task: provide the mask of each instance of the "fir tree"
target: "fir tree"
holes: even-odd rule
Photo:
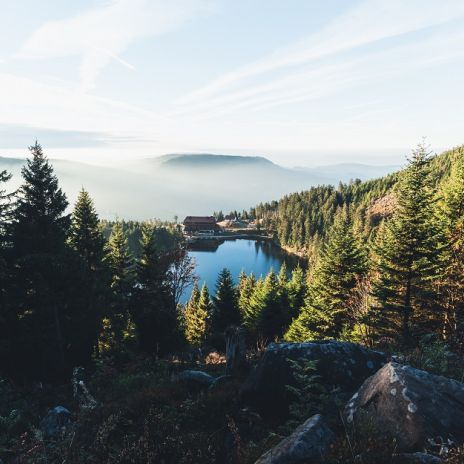
[[[298,318],[294,320],[285,336],[288,341],[301,341],[325,338],[338,338],[349,320],[348,305],[351,294],[358,280],[366,272],[366,260],[364,252],[353,232],[352,225],[348,209],[345,207],[338,210],[327,240],[322,248],[320,258],[312,280],[309,285],[305,304]]]
[[[427,318],[426,309],[433,300],[432,283],[437,271],[437,256],[439,252],[439,232],[434,219],[434,203],[435,191],[434,184],[430,171],[430,156],[424,145],[419,145],[410,158],[408,166],[402,173],[395,193],[397,205],[394,215],[387,223],[377,240],[376,253],[376,267],[379,277],[374,286],[374,294],[379,301],[383,319],[382,326],[393,329],[392,336],[398,335],[400,331],[403,344],[408,344],[410,340],[412,322],[420,324]]]
[[[253,335],[258,338],[265,340],[273,340],[280,337],[288,324],[290,319],[290,312],[285,291],[280,285],[279,279],[272,268],[264,280],[260,280],[255,286],[250,302],[250,309],[245,321]]]
[[[253,273],[248,276],[242,271],[239,278],[239,294],[238,305],[241,316],[241,320],[247,325],[247,321],[250,319],[249,314],[251,298],[256,284],[256,279]]]
[[[450,176],[443,188],[442,196],[437,208],[438,217],[442,230],[442,238],[440,258],[440,275],[436,282],[436,290],[440,297],[439,304],[443,310],[443,315],[441,333],[444,339],[452,342],[454,346],[463,344],[462,331],[464,327],[464,148],[459,148],[454,157]]]
[[[120,347],[124,337],[124,333],[128,328],[130,322],[129,315],[129,299],[133,284],[133,279],[134,263],[128,247],[128,240],[121,223],[117,222],[113,227],[111,234],[105,248],[106,253],[105,258],[111,277],[110,287],[112,295],[108,320],[105,327],[112,332],[109,338],[114,338],[113,342]]]
[[[80,329],[77,338],[86,339],[98,350],[98,335],[101,330],[101,321],[104,306],[107,304],[109,295],[108,291],[109,279],[103,263],[105,241],[100,227],[99,220],[92,200],[87,192],[83,188],[80,192],[73,211],[71,225],[68,242],[71,247],[78,255],[83,263],[86,281],[85,301],[82,306]],[[80,343],[76,340],[75,344],[76,348]]]
[[[213,299],[214,305],[214,309],[212,319],[212,330],[222,336],[226,328],[231,325],[239,325],[241,321],[241,317],[238,305],[237,292],[235,288],[231,273],[228,269],[225,268],[219,273],[216,285],[216,293]]]
[[[191,344],[198,347],[204,344],[208,334],[211,314],[212,310],[212,304],[206,283],[204,283],[200,292],[199,293],[197,283],[195,282],[190,301],[188,302],[185,314],[186,338]]]
[[[81,263],[66,245],[66,238],[70,223],[70,217],[65,213],[68,203],[49,162],[43,153],[41,146],[37,143],[30,148],[31,156],[22,170],[23,183],[18,193],[12,212],[12,220],[9,226],[11,246],[7,256],[12,270],[12,286],[9,292],[8,303],[14,310],[16,335],[13,350],[13,365],[20,365],[24,372],[33,377],[42,378],[63,374],[66,363],[76,362],[67,356],[77,342],[74,336],[76,328],[81,328],[81,305],[86,283],[83,279]],[[91,350],[81,349],[78,352],[89,354]],[[83,347],[88,340],[82,340]],[[82,357],[77,362],[83,362]]]
[[[301,266],[299,264],[292,270],[292,276],[287,285],[288,297],[291,310],[291,316],[292,318],[296,317],[302,307],[304,303],[304,298],[306,291],[305,274]]]
[[[141,253],[136,263],[136,279],[137,283],[134,287],[131,305],[131,310],[136,327],[141,348],[148,353],[165,354],[174,346],[177,339],[177,314],[173,294],[167,277],[168,273],[167,262],[163,260],[155,245],[154,231],[152,225],[144,224],[142,228]]]
[[[89,269],[94,270],[101,268],[101,264],[104,253],[104,238],[99,223],[99,219],[92,200],[88,192],[82,189],[79,194],[73,211],[71,228],[69,236],[69,242],[71,246],[81,257],[86,263]]]

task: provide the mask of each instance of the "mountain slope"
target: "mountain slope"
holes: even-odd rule
[[[355,224],[363,233],[367,239],[383,217],[392,213],[395,201],[393,190],[398,178],[399,171],[379,178],[362,182],[356,181],[336,187],[329,185],[314,187],[304,191],[284,196],[280,200],[269,203],[258,204],[255,209],[255,213],[267,229],[274,230],[279,241],[283,246],[312,256],[315,252],[332,224],[336,209],[344,204],[349,205],[354,217]],[[431,161],[431,170],[438,186],[446,179],[449,173],[454,158],[464,156],[464,145],[445,152],[434,157]]]
[[[61,185],[73,205],[79,190],[83,187],[89,191],[102,218],[113,219],[117,217],[129,219],[143,219],[157,217],[161,219],[171,219],[176,215],[181,218],[187,215],[204,215],[216,210],[227,210],[248,208],[250,204],[269,201],[287,194],[322,184],[337,184],[340,180],[347,181],[352,177],[365,178],[367,170],[363,167],[350,169],[333,167],[324,167],[305,170],[284,168],[263,157],[258,157],[200,154],[172,154],[164,156],[134,160],[118,166],[106,167],[62,160],[52,160]],[[0,157],[0,169],[6,169],[14,174],[9,189],[17,188],[21,181],[20,172],[24,159]]]

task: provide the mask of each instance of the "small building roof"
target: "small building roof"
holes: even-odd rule
[[[216,223],[216,218],[213,216],[188,216],[184,219],[183,223],[184,225],[195,224],[215,225]]]

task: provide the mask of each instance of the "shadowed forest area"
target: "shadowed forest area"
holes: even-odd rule
[[[463,462],[464,390],[463,326],[464,322],[464,150],[462,146],[433,157],[423,144],[412,151],[404,170],[376,180],[318,187],[250,208],[246,214],[281,247],[304,258],[308,264],[289,273],[285,266],[262,277],[242,273],[236,283],[227,267],[218,275],[216,287],[199,286],[180,226],[171,222],[100,221],[89,191],[82,190],[70,214],[66,197],[41,146],[36,142],[22,171],[22,185],[15,193],[8,190],[9,172],[1,172],[0,351],[0,459],[7,463],[275,463],[312,462],[339,463]],[[183,291],[193,284],[192,294],[185,306],[179,302]]]

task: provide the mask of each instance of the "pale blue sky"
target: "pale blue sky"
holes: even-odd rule
[[[464,143],[464,0],[182,0],[3,0],[0,18],[0,155],[24,155],[26,146],[38,137],[50,156],[90,162],[103,162],[175,152],[208,152],[264,155],[284,165],[316,165],[343,162],[365,162],[373,164],[397,164],[424,135],[435,151]]]

